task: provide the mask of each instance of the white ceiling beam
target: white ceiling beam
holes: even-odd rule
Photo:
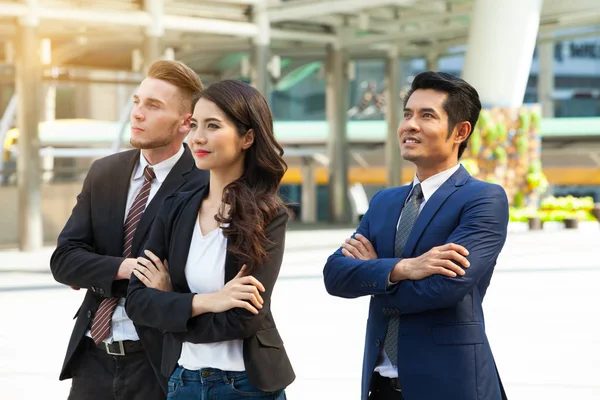
[[[39,7],[39,16],[41,20],[48,20],[66,22],[76,22],[82,24],[88,23],[92,24],[117,25],[139,27],[147,27],[151,25],[152,19],[148,13],[143,11],[139,11],[119,12],[119,13],[88,9],[78,8],[73,8],[66,10],[62,8]]]
[[[566,23],[576,21],[589,21],[596,22],[600,21],[600,7],[596,6],[586,10],[582,11],[574,11],[559,13],[550,13],[542,14],[540,20],[540,24],[543,24],[548,21],[558,21]]]
[[[39,6],[39,19],[64,22],[75,22],[81,24],[95,24],[116,26],[149,27],[153,24],[150,13],[143,11],[128,11],[116,12],[93,9],[77,8],[68,9],[55,7],[47,7]],[[164,15],[163,20],[164,28],[173,31],[196,32],[245,37],[254,37],[258,30],[255,24],[247,22],[232,21],[169,15]],[[22,4],[0,2],[0,16],[7,17],[20,17],[27,16],[28,8]]]
[[[360,10],[392,5],[398,6],[412,4],[415,0],[351,0],[305,1],[301,2],[297,1],[285,4],[275,8],[270,8],[268,12],[269,20],[273,22],[306,20],[314,17],[331,14],[337,14],[341,13],[348,14]]]
[[[324,33],[310,32],[291,30],[271,29],[271,39],[285,40],[307,42],[329,44],[338,44],[338,38],[336,35]]]
[[[538,34],[546,34],[554,32],[554,31],[588,27],[596,25],[600,22],[600,20],[595,24],[589,22],[585,20],[576,20],[567,22],[556,20],[547,20],[540,23]]]
[[[256,24],[247,22],[240,22],[221,20],[176,16],[163,16],[163,21],[165,29],[177,31],[209,33],[223,35],[228,35],[242,37],[254,37],[258,32],[258,28]]]
[[[28,7],[24,4],[12,3],[0,3],[0,17],[21,17],[27,15],[28,11]]]
[[[344,16],[338,15],[322,15],[311,18],[311,23],[319,25],[327,25],[333,27],[338,27],[343,26],[346,22],[348,18]]]
[[[447,12],[447,1],[441,0],[428,0],[427,2],[417,3],[414,8],[428,13],[442,13]]]
[[[240,21],[248,21],[247,8],[239,5],[231,4],[212,4],[208,5],[201,2],[194,3],[166,1],[164,6],[165,14],[170,15],[180,15],[192,17],[211,18]]]
[[[263,4],[267,1],[263,0],[218,0],[219,2],[224,3],[236,4],[253,5],[258,5]]]
[[[411,24],[428,23],[436,21],[452,20],[465,17],[472,16],[472,8],[469,4],[468,6],[462,6],[450,12],[442,13],[429,13],[413,14],[401,13],[397,19],[389,18],[382,18],[375,16],[371,16],[369,26],[371,30],[385,32],[396,32],[400,31],[402,27]],[[352,27],[358,27],[358,18],[353,15],[348,15],[343,17],[332,15],[324,15],[311,19],[312,23],[322,24],[331,26],[335,28],[345,25]]]
[[[373,35],[366,37],[350,39],[345,40],[341,45],[345,48],[368,46],[376,44],[393,42],[393,43],[398,44],[398,42],[405,43],[410,40],[419,39],[433,39],[439,35],[458,34],[466,32],[468,30],[468,26],[443,26],[435,28],[420,29],[413,31],[396,32],[386,35]]]
[[[439,22],[439,21],[450,20],[471,16],[472,10],[470,8],[459,11],[444,13],[423,14],[419,15],[402,17],[395,21],[373,20],[371,25],[373,30],[397,32],[407,25],[416,24]]]
[[[543,35],[538,38],[537,43],[548,43],[566,41],[578,39],[588,37],[595,37],[600,36],[600,28],[592,31],[577,34],[561,35]]]
[[[549,15],[562,15],[571,13],[579,11],[586,12],[592,12],[592,10],[598,6],[598,0],[579,0],[575,1],[555,0],[544,0],[542,8],[542,17]]]

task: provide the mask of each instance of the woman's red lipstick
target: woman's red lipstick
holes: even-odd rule
[[[202,157],[206,156],[211,153],[210,152],[203,150],[195,150],[194,153],[197,157]]]

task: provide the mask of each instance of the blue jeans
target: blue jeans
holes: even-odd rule
[[[210,368],[206,368],[196,371],[188,370],[180,366],[178,366],[171,376],[168,383],[168,399],[187,400],[226,400],[249,399],[261,399],[282,400],[286,399],[285,393],[283,389],[275,392],[265,392],[253,386],[248,379],[246,372],[233,372]]]

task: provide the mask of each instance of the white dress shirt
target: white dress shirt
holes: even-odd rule
[[[421,182],[416,174],[413,181],[413,187],[420,183],[423,194],[423,199],[419,209],[419,213],[422,211],[429,198],[459,169],[460,164],[457,164],[456,166],[432,176]],[[398,375],[397,370],[392,364],[382,348],[377,366],[374,371],[379,373],[382,376],[390,378],[397,378]],[[406,204],[412,193],[412,188],[411,191],[407,197],[405,203]],[[401,212],[397,225],[398,228],[402,214]]]
[[[110,344],[114,341],[135,340],[139,340],[138,336],[133,323],[127,315],[125,309],[125,299],[121,297],[113,313],[111,330],[108,337],[103,341]],[[158,191],[171,170],[180,159],[184,152],[183,144],[179,151],[170,158],[152,166],[156,177],[153,181],[150,190],[147,204],[149,204]],[[140,151],[140,158],[138,163],[132,174],[129,187],[123,224],[124,224],[129,210],[144,183],[143,170],[149,164]],[[91,338],[91,333],[89,329],[86,335]]]
[[[194,228],[185,269],[185,276],[191,292],[201,294],[218,292],[224,287],[225,271],[225,263],[227,248],[227,240],[224,236],[221,228],[217,228],[203,235],[197,221]],[[215,368],[225,371],[246,371],[243,356],[243,340],[231,340],[221,342],[196,344],[188,342],[183,342],[178,364],[189,370],[199,370],[203,368]]]

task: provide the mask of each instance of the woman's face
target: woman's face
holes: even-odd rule
[[[248,130],[241,138],[235,125],[216,104],[202,97],[196,104],[190,123],[190,129],[188,137],[188,144],[193,154],[196,164],[199,169],[214,171],[243,168],[244,151],[252,145],[254,137],[252,130]]]

